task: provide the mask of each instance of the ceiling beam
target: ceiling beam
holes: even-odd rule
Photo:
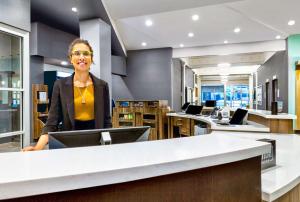
[[[92,19],[99,18],[111,26],[111,30],[112,50],[114,55],[119,56],[126,57],[127,53],[124,45],[116,30],[104,5],[101,0],[78,0],[77,3],[79,9],[78,12],[79,21]]]
[[[186,48],[177,48],[173,49],[173,58],[179,58],[197,56],[219,55],[225,55],[236,54],[247,53],[268,52],[273,52],[282,51],[286,50],[286,41],[284,40],[277,40],[273,41],[269,41],[259,42],[250,43],[230,44],[223,45],[207,46],[196,47]]]

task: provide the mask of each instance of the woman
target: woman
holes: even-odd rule
[[[68,131],[73,130],[95,129],[102,128],[107,128],[111,127],[110,109],[109,102],[109,92],[107,83],[97,78],[89,72],[91,64],[93,61],[93,51],[88,41],[80,39],[76,39],[69,45],[69,57],[70,61],[74,67],[75,72],[71,76],[56,81],[53,88],[52,99],[47,122],[42,131],[42,134],[35,146],[30,146],[23,149],[22,151],[31,151],[43,149],[48,142],[48,137],[47,133],[50,132],[57,131],[59,125],[62,121],[62,130]]]

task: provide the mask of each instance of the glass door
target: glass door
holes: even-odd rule
[[[22,60],[22,37],[17,36],[1,31],[0,32],[0,152],[9,151],[19,151],[22,145],[23,123],[22,124],[23,94],[23,84],[22,77],[23,73]]]

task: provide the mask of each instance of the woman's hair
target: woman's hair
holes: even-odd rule
[[[68,53],[69,58],[70,60],[72,56],[72,52],[73,48],[76,44],[84,44],[88,46],[91,52],[91,59],[93,64],[93,50],[91,46],[88,41],[80,38],[75,38],[77,39],[73,40],[69,46]]]

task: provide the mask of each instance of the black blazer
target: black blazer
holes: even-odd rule
[[[51,102],[51,106],[49,112],[47,121],[42,131],[42,134],[45,134],[49,132],[57,131],[59,123],[62,122],[62,130],[66,131],[75,130],[74,109],[74,88],[73,81],[74,73],[70,76],[59,80],[57,80],[54,84]],[[112,127],[111,123],[110,110],[110,104],[109,91],[108,84],[104,81],[95,77],[95,76],[90,73],[93,82],[94,88],[94,93],[95,127],[96,129],[103,128],[108,128]]]

